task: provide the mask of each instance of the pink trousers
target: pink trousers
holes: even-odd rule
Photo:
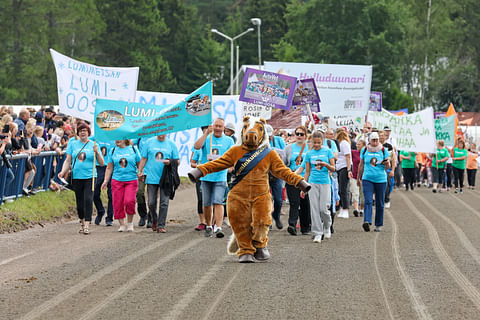
[[[124,219],[127,213],[129,215],[134,215],[136,211],[135,204],[136,206],[136,194],[138,186],[138,180],[126,181],[119,181],[112,179],[111,185],[112,189],[112,197],[113,203],[114,219]]]

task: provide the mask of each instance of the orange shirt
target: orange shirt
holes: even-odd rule
[[[416,156],[416,162],[420,164],[422,164],[423,167],[425,164],[426,157],[425,153],[417,153]]]
[[[478,153],[474,153],[469,151],[468,153],[466,165],[466,169],[478,169],[478,165],[477,161]]]

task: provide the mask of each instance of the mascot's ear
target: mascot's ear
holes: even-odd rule
[[[243,118],[243,122],[249,122],[250,118],[250,116],[248,115]]]
[[[258,120],[263,123],[265,126],[266,122],[265,119],[261,118]]]

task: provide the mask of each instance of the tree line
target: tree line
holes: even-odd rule
[[[210,32],[213,27],[232,37],[253,26],[250,18],[261,18],[262,60],[342,64],[365,64],[373,66],[372,91],[383,91],[384,106],[393,110],[407,107],[412,111],[432,106],[437,110],[444,110],[451,101],[460,111],[480,111],[480,2],[475,0],[275,0],[82,0],[0,0],[0,103],[5,104],[29,104],[40,105],[57,103],[56,74],[48,49],[52,48],[75,59],[103,66],[140,66],[138,90],[189,93],[208,80],[214,80],[214,94],[224,94],[229,86],[230,73],[230,42]],[[240,47],[240,64],[258,65],[257,34],[256,30],[235,41]]]

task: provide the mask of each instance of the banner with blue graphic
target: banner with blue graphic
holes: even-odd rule
[[[49,49],[55,66],[57,78],[58,101],[61,113],[67,114],[71,116],[93,122],[94,118],[96,99],[102,99],[121,100],[130,102],[134,101],[137,88],[139,69],[138,67],[126,68],[102,67],[82,62],[61,54],[52,49]]]
[[[210,81],[200,87],[180,102],[174,105],[161,106],[141,103],[132,103],[121,101],[98,99],[95,108],[95,137],[101,141],[106,141],[126,139],[144,138],[186,130],[211,124],[212,112],[212,93],[213,89],[212,82]]]

